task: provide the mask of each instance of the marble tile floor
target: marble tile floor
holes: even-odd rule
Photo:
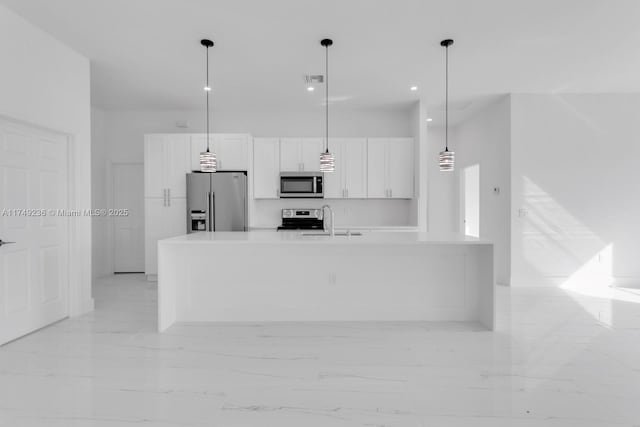
[[[0,426],[95,427],[151,426],[156,427],[259,427],[320,427],[535,426],[640,426],[640,289],[613,289],[596,296],[553,288],[498,288],[498,330],[492,333],[470,324],[380,323],[180,324],[163,334],[156,333],[156,288],[141,275],[119,275],[95,283],[96,312],[58,323],[0,348]]]

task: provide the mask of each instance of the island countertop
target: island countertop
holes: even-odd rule
[[[364,231],[362,235],[340,236],[325,236],[305,235],[300,231],[249,231],[247,232],[199,232],[175,237],[158,241],[161,245],[166,244],[272,244],[276,243],[289,244],[313,244],[350,245],[355,244],[378,245],[410,245],[414,244],[463,245],[489,245],[493,242],[480,240],[476,238],[455,233],[396,232],[390,231],[379,232],[373,231]],[[347,230],[336,230],[336,232],[343,232]],[[351,230],[356,233],[359,230]]]

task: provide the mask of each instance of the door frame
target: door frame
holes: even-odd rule
[[[466,221],[467,215],[466,196],[467,188],[466,181],[468,172],[472,167],[477,167],[478,171],[477,189],[478,193],[478,236],[469,235],[473,237],[479,237],[481,231],[480,226],[480,208],[481,186],[480,179],[481,181],[481,172],[480,163],[474,163],[474,164],[462,167],[460,167],[458,175],[459,185],[458,216],[460,234],[466,235]]]
[[[76,217],[68,217],[67,222],[67,265],[68,271],[67,310],[66,317],[77,316],[93,310],[94,306],[94,301],[91,295],[84,295],[83,276],[87,269],[83,262],[84,258],[78,255],[82,252],[81,248],[83,244],[81,224],[87,225],[90,233],[90,218]],[[66,142],[67,160],[66,171],[67,199],[67,206],[58,208],[76,209],[81,210],[87,207],[77,205],[77,182],[75,172],[77,168],[77,145],[74,135],[69,133],[31,122],[10,117],[0,114],[0,125],[17,128],[21,130],[26,130],[60,135]],[[88,269],[90,271],[90,257]],[[70,218],[76,219],[72,222]]]
[[[114,170],[117,165],[130,165],[141,166],[144,170],[144,162],[130,161],[113,161],[108,159],[106,162],[106,196],[107,208],[115,208],[114,203],[115,198],[114,177]],[[109,217],[107,225],[107,253],[108,258],[107,265],[108,265],[110,274],[114,274],[115,270],[115,260],[113,254],[115,247],[114,233],[115,229],[115,217]],[[144,178],[142,184],[143,188],[143,210],[144,208]],[[144,215],[143,213],[143,228],[144,226]]]

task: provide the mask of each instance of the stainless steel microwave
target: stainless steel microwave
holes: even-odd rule
[[[280,177],[280,183],[279,194],[280,198],[324,198],[323,177],[323,173],[319,172],[281,172]]]

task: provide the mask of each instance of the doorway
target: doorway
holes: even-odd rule
[[[480,165],[477,164],[463,168],[461,181],[462,185],[462,189],[461,193],[462,197],[462,215],[464,233],[468,236],[479,237],[480,233]]]
[[[112,215],[114,273],[133,273],[144,272],[144,168],[142,163],[112,163],[113,207]]]

